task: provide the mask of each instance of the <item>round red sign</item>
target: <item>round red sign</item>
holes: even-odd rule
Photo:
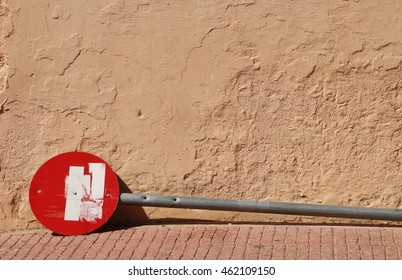
[[[31,183],[29,197],[31,208],[38,221],[50,230],[63,235],[76,235],[89,233],[101,227],[113,214],[117,206],[119,199],[119,186],[117,178],[111,167],[105,161],[98,157],[88,153],[80,152],[67,152],[52,158],[43,164],[38,170],[34,176]]]

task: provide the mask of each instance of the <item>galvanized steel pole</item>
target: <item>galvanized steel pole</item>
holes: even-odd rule
[[[120,203],[129,205],[158,207],[175,208],[182,208],[229,211],[266,213],[292,215],[333,217],[378,220],[402,221],[402,211],[397,209],[359,207],[326,205],[293,203],[275,202],[249,201],[247,200],[234,200],[190,197],[178,196],[168,196],[141,194],[125,193],[120,194]]]

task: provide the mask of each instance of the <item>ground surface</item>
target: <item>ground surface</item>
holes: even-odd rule
[[[48,231],[39,231],[24,233],[4,234],[0,235],[0,259],[4,260],[15,259],[79,259],[108,259],[113,260],[120,259],[124,260],[131,259],[171,259],[175,260],[210,259],[315,259],[362,259],[366,260],[401,259],[402,251],[402,228],[390,227],[315,226],[293,225],[170,225],[166,226],[154,225],[115,230],[81,236],[58,236]]]

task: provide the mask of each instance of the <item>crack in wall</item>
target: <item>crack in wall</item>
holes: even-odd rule
[[[179,84],[181,84],[184,75],[187,70],[189,61],[191,58],[193,52],[198,49],[202,48],[205,40],[211,33],[217,30],[221,30],[226,28],[230,26],[230,22],[226,22],[228,23],[222,23],[222,25],[217,27],[210,28],[201,39],[199,45],[195,46],[196,47],[191,48],[187,55],[185,59],[185,64],[184,68],[181,73],[180,77]]]
[[[61,76],[64,75],[67,70],[73,65],[81,54],[82,52],[82,50],[79,50],[76,56],[69,62],[68,63],[66,67],[64,67],[62,71],[60,71],[62,72],[58,74]]]

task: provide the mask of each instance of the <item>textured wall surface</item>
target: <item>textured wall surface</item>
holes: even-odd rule
[[[5,0],[1,2],[0,25],[3,31],[0,47],[0,231],[40,227],[29,207],[28,194],[30,180],[40,165],[49,158],[62,152],[75,150],[91,152],[105,159],[134,192],[141,192],[227,198],[267,200],[397,208],[401,206],[402,172],[402,2],[398,0],[315,0],[293,1],[288,0],[138,1],[111,0],[39,1]],[[238,221],[318,221],[314,218],[298,218],[281,216],[145,208],[145,213],[149,219],[172,218]]]

